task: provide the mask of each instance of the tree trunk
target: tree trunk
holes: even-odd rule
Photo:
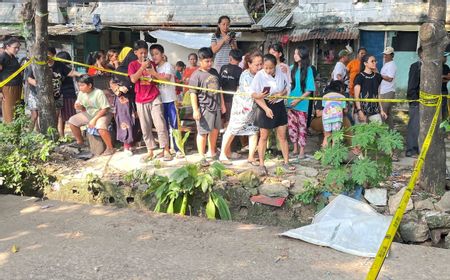
[[[33,64],[33,69],[37,84],[36,90],[38,99],[39,117],[41,132],[45,134],[49,132],[49,128],[54,128],[51,134],[53,135],[56,130],[57,125],[55,105],[52,86],[52,74],[47,64],[48,36],[48,1],[44,0],[33,0],[33,3],[36,10],[34,15],[36,32],[36,39],[32,54],[37,62]]]
[[[27,52],[27,56],[30,57],[33,49],[33,47],[35,40],[35,26],[33,23],[34,17],[34,9],[33,5],[32,0],[24,0],[22,6],[22,20],[24,24],[23,31],[26,46]]]
[[[433,94],[440,94],[442,83],[442,59],[444,51],[449,41],[445,28],[446,10],[446,1],[440,0],[430,0],[428,17],[428,21],[421,26],[419,35],[421,45],[423,49],[421,75],[421,82],[420,86],[422,92]],[[446,170],[446,166],[444,142],[444,136],[440,129],[436,128],[424,164],[419,183],[421,187],[430,192],[435,193],[445,189]],[[428,107],[420,104],[420,131],[419,142],[421,147],[425,138],[437,107]],[[442,114],[439,112],[438,126],[441,121]]]

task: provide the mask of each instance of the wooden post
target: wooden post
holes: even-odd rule
[[[48,36],[48,1],[44,0],[33,0],[35,11],[34,17],[35,19],[35,29],[36,35],[32,55],[35,59],[36,63],[33,64],[33,69],[37,84],[36,88],[38,100],[39,115],[41,132],[45,134],[49,131],[49,128],[54,128],[56,132],[57,124],[54,97],[53,98],[52,78],[52,74],[47,64]]]
[[[421,26],[419,35],[421,45],[423,49],[423,61],[421,71],[421,81],[420,88],[422,92],[433,94],[440,94],[442,83],[442,59],[446,46],[450,43],[445,27],[447,1],[441,0],[429,0],[429,9],[427,22]],[[446,166],[444,140],[444,134],[437,128],[431,143],[420,178],[419,186],[430,192],[436,193],[445,190],[446,176]],[[430,125],[436,109],[435,107],[428,107],[420,104],[420,133],[419,140],[420,146],[422,145]],[[441,122],[441,113],[437,124]]]

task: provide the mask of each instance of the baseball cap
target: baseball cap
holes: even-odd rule
[[[393,54],[394,52],[394,48],[392,47],[386,47],[383,53],[384,54]]]
[[[348,50],[341,50],[340,52],[339,50],[338,57],[340,58],[346,56],[348,56],[350,54]]]

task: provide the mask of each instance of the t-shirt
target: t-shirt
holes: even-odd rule
[[[214,68],[218,71],[220,70],[223,65],[225,65],[229,63],[229,54],[232,48],[230,42],[225,42],[219,50],[215,55],[214,60]],[[211,38],[211,43],[216,43],[221,40],[222,40],[222,36],[220,35],[218,36],[214,33]]]
[[[102,90],[96,88],[92,88],[94,89],[89,93],[85,93],[81,91],[79,93],[77,97],[76,103],[80,104],[84,107],[86,108],[86,112],[91,118],[95,117],[98,112],[103,109],[109,108],[110,106],[109,102],[108,102],[107,98]]]
[[[189,81],[189,85],[203,88],[212,89],[219,89],[219,75],[215,69],[212,68],[208,71],[199,69],[193,73]],[[212,112],[220,110],[221,101],[220,94],[213,92],[203,90],[189,89],[189,93],[197,95],[200,111],[203,112],[207,110]]]
[[[274,94],[283,91],[285,88],[289,94],[291,86],[287,79],[287,76],[282,72],[280,68],[276,67],[275,76],[270,75],[266,73],[264,69],[257,72],[251,84],[250,88],[252,93],[262,93],[265,87],[269,87],[270,89],[268,97]],[[276,102],[282,102],[285,100],[281,99]]]
[[[395,80],[397,68],[393,60],[384,64],[380,72],[381,75],[386,76],[387,76],[394,79],[390,82],[389,82],[383,79],[380,85],[380,94],[384,94],[390,92],[395,92]]]
[[[223,66],[222,67],[220,73],[220,85],[223,91],[235,91],[238,89],[240,76],[241,76],[242,70],[238,65],[228,64]],[[232,102],[233,98],[233,95],[229,94],[224,94],[224,101],[227,102]]]
[[[192,75],[199,67],[197,66],[195,67],[187,67],[184,72],[182,77],[186,84],[189,84],[189,80]],[[188,88],[184,88],[184,92],[187,92],[189,90]]]
[[[368,74],[364,72],[360,72],[356,77],[354,82],[355,86],[360,84],[361,89],[360,94],[360,98],[364,98],[377,99],[378,97],[378,92],[382,79],[381,74],[377,73]],[[379,113],[379,102],[361,102],[361,108],[365,114],[369,116],[374,115]]]
[[[349,76],[349,90],[350,96],[354,96],[354,81],[357,75],[360,71],[360,60],[358,59],[353,59],[348,63],[347,68]]]
[[[343,81],[347,80],[347,69],[345,65],[345,64],[340,61],[339,60],[336,64],[332,73],[332,79],[335,80],[339,80]],[[338,75],[341,75],[341,79],[338,78]]]
[[[75,82],[73,78],[71,77],[65,77],[67,78],[63,79],[61,86],[61,92],[63,96],[63,98],[75,98],[77,97],[75,87]],[[72,69],[71,70],[72,72]]]
[[[330,100],[329,101],[323,100],[323,110],[322,115],[323,123],[326,124],[338,122],[342,122],[343,120],[343,112],[346,106],[346,101]],[[345,96],[339,93],[331,92],[326,94],[323,97],[324,99],[329,98],[345,98]]]
[[[135,84],[135,102],[143,104],[145,103],[149,103],[153,101],[157,98],[160,92],[158,88],[154,83],[147,80],[139,79]],[[128,66],[128,75],[130,76],[136,73],[141,67],[141,63],[137,60],[131,62]],[[146,77],[151,78],[151,76],[146,69],[145,71],[144,69],[142,77]],[[152,65],[155,67],[156,69],[156,65]]]
[[[300,78],[301,80],[301,70],[302,69],[298,68],[295,74],[295,85],[294,89],[290,92],[290,97],[298,97],[302,96],[304,92],[303,91],[301,85]],[[310,92],[314,93],[315,91],[315,87],[314,76],[313,72],[312,67],[308,67],[307,71],[305,88],[305,92]],[[294,107],[292,109],[303,112],[308,112],[309,102],[311,101],[307,100],[302,100]],[[288,99],[288,105],[290,108],[290,104],[296,99]]]
[[[0,74],[0,82],[5,80],[20,68],[20,64],[15,56],[11,56],[5,52],[3,52],[0,56],[0,63],[1,67]],[[22,76],[23,75],[19,74],[9,82],[5,85],[10,86],[17,86],[21,85],[22,81]]]
[[[73,87],[73,79],[69,77],[68,76],[72,70],[69,66],[63,63],[58,61],[54,61],[53,65],[49,66],[50,69],[52,73],[52,81],[53,95],[55,99],[56,100],[60,98],[62,94],[62,85],[64,80],[69,80],[72,84]],[[30,76],[31,78],[35,79],[35,77],[33,71],[31,71]],[[73,96],[71,97],[76,97],[76,95],[73,91]]]
[[[159,84],[159,89],[161,97],[163,103],[167,103],[174,102],[176,99],[176,95],[175,86],[171,85],[163,84]],[[175,71],[173,67],[170,63],[166,62],[163,65],[159,66],[159,64],[156,68],[156,71],[161,74],[162,73],[166,74],[171,75],[170,82],[175,82]]]
[[[443,75],[445,76],[449,74],[450,73],[450,69],[448,65],[447,64],[443,64]],[[442,85],[442,93],[444,94],[448,94],[448,90],[447,85],[448,82],[443,82]]]

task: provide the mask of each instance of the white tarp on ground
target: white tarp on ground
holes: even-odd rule
[[[155,30],[148,33],[154,38],[159,39],[191,49],[199,49],[203,47],[209,47],[211,44],[211,39],[212,33],[190,33],[173,31],[161,30]]]
[[[392,217],[382,215],[375,211],[370,205],[343,195],[339,195],[328,205],[318,213],[316,215],[311,225],[306,226],[288,231],[281,234],[282,235],[298,239],[321,246],[327,246],[346,253],[364,257],[375,257],[378,249],[383,239],[391,221]]]

